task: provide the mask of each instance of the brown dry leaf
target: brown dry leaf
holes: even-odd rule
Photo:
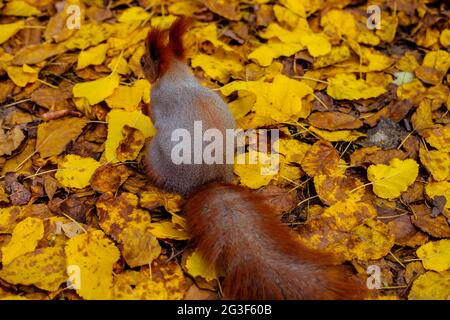
[[[53,197],[57,190],[59,185],[57,180],[51,176],[49,175],[44,175],[44,189],[46,194],[51,201]]]
[[[1,127],[2,121],[0,121],[0,156],[7,155],[11,155],[12,152],[17,149],[25,138],[25,136],[22,130],[17,126],[10,130],[5,133]]]
[[[366,147],[359,149],[352,153],[350,157],[352,166],[365,166],[373,164],[389,164],[392,159],[397,158],[403,160],[408,156],[402,151],[397,149],[383,150],[375,146],[370,147]]]
[[[276,214],[280,214],[284,212],[288,212],[294,208],[296,203],[293,193],[290,193],[289,190],[281,188],[277,186],[270,185],[262,188],[256,191],[258,193],[264,197],[265,202],[273,208]]]
[[[419,181],[415,181],[412,185],[408,187],[407,191],[404,192],[401,196],[402,201],[406,203],[407,204],[409,204],[423,200],[424,200],[424,184]]]
[[[400,122],[409,112],[413,108],[414,104],[411,100],[397,100],[399,101],[394,101],[373,115],[365,119],[365,123],[372,127],[376,125],[382,118],[389,119],[395,122]]]
[[[5,187],[12,205],[23,205],[27,204],[31,197],[30,191],[21,183],[17,181],[18,176],[9,172],[5,177]]]
[[[424,233],[416,229],[408,215],[403,215],[398,217],[387,223],[390,229],[390,231],[394,236],[396,245],[405,246],[416,247],[423,244],[428,240],[428,236]]]
[[[61,119],[55,120],[46,123],[42,123],[38,126],[36,146],[41,158],[45,158],[58,155],[63,152],[68,143],[72,141],[78,137],[87,123],[87,120],[82,118],[65,118]]]
[[[432,210],[425,205],[421,204],[416,205],[412,205],[411,209],[415,215],[411,219],[412,223],[420,229],[425,232],[434,237],[439,238],[446,238],[450,237],[450,227],[448,223],[446,218],[442,215],[435,217],[431,216]]]
[[[122,129],[123,138],[120,142],[116,150],[117,154],[117,160],[121,162],[129,160],[131,161],[136,159],[140,151],[144,147],[145,138],[144,134],[138,129],[125,125]]]
[[[352,129],[357,129],[363,126],[363,122],[357,118],[351,115],[338,112],[316,112],[311,114],[308,118],[310,124],[321,129],[333,130]]]
[[[63,110],[70,109],[69,98],[73,97],[72,96],[72,86],[65,84],[58,87],[59,88],[54,88],[43,86],[34,91],[31,95],[31,100],[41,106],[46,108],[50,110]]]
[[[15,55],[13,61],[12,59],[12,64],[16,65],[31,64],[36,64],[46,60],[51,57],[62,54],[67,50],[64,45],[53,44],[49,43],[44,43],[42,44],[34,44],[22,47]]]
[[[340,163],[340,159],[338,151],[327,141],[322,140],[317,142],[309,149],[301,163],[302,168],[309,176],[313,177],[317,175],[328,175],[332,174],[337,171]]]
[[[420,275],[424,273],[425,273],[425,269],[423,267],[422,263],[418,261],[407,263],[404,275],[405,280],[408,284],[412,282],[414,280]]]
[[[107,164],[98,168],[94,173],[91,179],[90,183],[92,188],[96,191],[104,193],[108,192],[115,193],[119,188],[128,178],[130,173],[126,166],[122,164],[117,165]]]
[[[128,265],[132,268],[139,266],[148,265],[161,254],[161,248],[157,239],[147,229],[140,226],[131,225],[124,228],[120,235],[120,240],[123,244],[122,254]]]

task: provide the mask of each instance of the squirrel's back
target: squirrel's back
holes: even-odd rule
[[[181,18],[173,24],[169,31],[170,41],[166,43],[163,31],[156,29],[150,32],[143,66],[148,78],[154,77],[151,95],[151,113],[157,132],[147,151],[147,156],[144,162],[148,176],[157,186],[186,195],[195,188],[204,184],[219,181],[231,182],[232,176],[232,164],[226,164],[226,129],[235,129],[235,121],[227,106],[218,94],[200,84],[184,61],[185,57],[185,51],[182,42],[182,36],[188,24]],[[205,150],[212,141],[203,135],[212,129],[221,134],[223,139],[219,136],[215,137],[224,148],[217,148],[211,153],[219,159],[218,163],[209,164],[204,162],[204,156],[210,156]]]

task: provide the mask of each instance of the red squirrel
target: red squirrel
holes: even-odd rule
[[[223,287],[224,299],[361,299],[368,295],[363,281],[353,276],[351,271],[345,267],[335,265],[333,257],[307,248],[298,241],[292,231],[282,223],[262,196],[247,188],[230,184],[233,168],[228,164],[174,164],[171,158],[171,151],[175,143],[171,139],[172,130],[183,128],[193,133],[193,121],[202,121],[203,129],[216,128],[223,132],[236,127],[232,114],[220,96],[213,91],[202,86],[192,73],[186,62],[183,36],[190,24],[185,18],[178,18],[167,32],[152,27],[146,41],[146,50],[141,62],[146,78],[152,83],[151,100],[151,113],[157,132],[150,143],[144,161],[145,170],[149,178],[156,186],[188,196],[183,208],[194,244],[209,265],[224,271],[225,278]]]

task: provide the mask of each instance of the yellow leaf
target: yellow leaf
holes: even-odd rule
[[[188,233],[186,230],[182,229],[177,229],[173,223],[165,221],[161,222],[155,223],[150,223],[150,232],[156,237],[160,239],[186,240],[190,238]]]
[[[406,83],[404,83],[398,86],[397,89],[396,93],[399,99],[404,100],[405,100],[409,99],[414,101],[414,99],[424,93],[425,93],[426,89],[421,81],[417,79],[415,79],[410,82]]]
[[[114,198],[110,193],[106,193],[100,197],[96,204],[99,217],[99,223],[104,232],[109,235],[115,240],[120,240],[121,234],[124,229],[131,226],[137,226],[143,229],[147,228],[150,225],[151,219],[150,215],[144,210],[137,208],[138,202],[138,197],[134,194],[125,192]]]
[[[58,164],[58,170],[55,175],[55,177],[63,186],[73,188],[84,188],[89,186],[91,178],[95,171],[100,165],[100,163],[92,158],[88,157],[84,158],[74,154],[67,154]]]
[[[122,11],[122,13],[118,16],[117,20],[120,22],[124,22],[139,21],[150,19],[151,15],[151,14],[141,7],[132,7]]]
[[[450,66],[450,55],[447,51],[441,50],[431,51],[426,54],[423,61],[422,65],[418,68],[415,71],[416,76],[425,82],[436,85],[440,83],[446,74]]]
[[[283,43],[293,43],[305,45],[302,41],[302,35],[311,33],[308,23],[305,19],[300,19],[298,23],[293,30],[288,30],[282,27],[276,23],[270,23],[265,30],[261,32],[260,36],[265,39],[277,38]]]
[[[390,250],[394,244],[394,236],[390,234],[389,227],[385,224],[376,220],[376,209],[370,204],[352,199],[349,199],[344,201],[340,201],[327,208],[322,213],[314,214],[300,230],[300,240],[309,247],[333,253],[343,261],[350,260],[355,258],[363,260],[379,259],[385,256]]]
[[[18,21],[13,23],[7,24],[0,24],[0,44],[2,44],[7,41],[10,37],[14,36],[17,32],[25,27],[25,25],[24,20],[20,20]]]
[[[21,87],[25,87],[28,83],[32,83],[37,81],[39,72],[38,72],[34,69],[31,68],[26,65],[23,65],[23,67],[15,66],[10,66],[6,67],[6,71],[9,77],[17,86]]]
[[[412,159],[400,160],[394,157],[388,166],[382,164],[369,166],[367,172],[369,181],[373,182],[373,190],[376,195],[382,198],[389,199],[400,197],[401,192],[406,191],[409,186],[414,182],[418,174],[418,164]]]
[[[58,119],[47,122],[43,122],[39,124],[37,132],[37,139],[36,146],[41,158],[45,158],[58,155],[65,150],[67,144],[78,137],[87,123],[86,119],[73,117],[75,118],[66,118]]]
[[[27,3],[27,2],[20,0],[14,0],[10,2],[9,1],[6,5],[2,10],[2,14],[6,15],[15,16],[27,17],[40,14],[42,12],[41,11]]]
[[[302,43],[307,46],[308,51],[312,57],[324,56],[331,52],[331,45],[327,38],[327,37],[322,34],[315,33],[312,33],[308,34],[302,35]]]
[[[294,29],[298,24],[300,18],[299,15],[298,15],[282,6],[276,4],[272,7],[276,18],[280,23],[288,26],[289,28]]]
[[[450,295],[450,271],[440,273],[429,271],[424,274],[420,275],[414,282],[408,297],[409,300],[447,300]]]
[[[140,206],[149,210],[152,210],[160,206],[164,206],[167,211],[173,214],[173,213],[181,211],[181,206],[184,199],[179,195],[165,192],[160,189],[156,188],[152,188],[152,189],[141,192],[140,197],[139,204]]]
[[[234,171],[240,178],[240,183],[252,189],[257,189],[268,184],[275,176],[278,166],[277,155],[273,154],[267,155],[267,154],[255,151],[251,151],[237,156],[234,166]]]
[[[420,101],[419,106],[416,111],[411,117],[411,121],[415,130],[418,131],[425,129],[431,128],[434,126],[432,118],[432,114],[431,101],[428,99],[422,99],[424,100]]]
[[[11,240],[7,244],[1,248],[2,254],[2,262],[4,266],[8,265],[10,263],[16,258],[26,253],[31,252],[35,250],[39,240],[41,240],[43,236],[44,232],[44,226],[42,220],[37,218],[29,217],[22,221],[17,224],[13,231]]]
[[[228,103],[228,106],[233,115],[236,120],[243,118],[246,115],[251,111],[256,101],[256,97],[254,93],[242,91],[238,93],[238,98],[232,102]]]
[[[15,225],[15,221],[20,217],[22,208],[18,206],[10,206],[12,207],[0,208],[0,234],[3,233],[11,233]]]
[[[207,24],[206,26],[196,30],[194,35],[199,42],[203,42],[207,41],[211,43],[215,48],[220,48],[226,50],[224,51],[233,52],[235,50],[224,42],[218,39],[218,35],[217,28],[216,24],[210,23],[212,24]]]
[[[443,29],[440,35],[440,42],[444,48],[450,46],[450,29]]]
[[[386,89],[383,87],[375,86],[370,83],[366,83],[363,79],[356,79],[356,76],[352,74],[339,74],[334,77],[328,79],[329,84],[327,88],[327,94],[336,99],[347,99],[351,100],[366,99],[370,98],[377,97],[386,92]]]
[[[198,251],[193,251],[186,259],[186,269],[189,274],[194,277],[201,276],[207,281],[211,281],[218,278],[215,268],[207,264]]]
[[[444,271],[450,268],[450,240],[446,239],[436,241],[431,241],[423,245],[417,249],[417,256],[422,260],[423,266],[428,270],[439,271]]]
[[[175,259],[168,260],[166,256],[153,262],[149,271],[141,268],[140,272],[134,271],[126,271],[114,277],[113,297],[116,299],[144,299],[151,300],[170,299],[168,300],[182,299],[187,289],[188,283],[179,265]]]
[[[118,162],[116,151],[123,138],[122,130],[125,125],[135,128],[142,132],[145,138],[155,135],[155,129],[152,124],[149,117],[146,116],[139,111],[125,111],[118,109],[113,109],[107,114],[108,130],[108,135],[105,144],[105,156],[107,161]]]
[[[63,282],[67,279],[64,249],[61,247],[47,247],[35,250],[19,257],[4,267],[0,272],[0,278],[8,282],[13,284],[34,285],[41,289],[49,291],[56,291]]]
[[[195,13],[200,12],[203,8],[201,3],[196,1],[186,0],[188,1],[180,1],[173,3],[172,3],[168,6],[168,10],[170,14],[177,15],[191,16]]]
[[[106,98],[113,94],[114,90],[118,87],[120,78],[116,73],[113,73],[108,76],[92,81],[84,82],[75,84],[73,88],[73,94],[76,99],[82,97],[87,99],[90,105],[96,104],[102,101]]]
[[[344,35],[351,39],[356,39],[359,33],[359,29],[355,18],[353,14],[347,11],[335,9],[331,9],[325,13],[321,17],[320,24],[324,29],[325,33],[330,34],[337,34],[341,39]]]
[[[90,65],[99,65],[103,63],[105,59],[108,46],[107,44],[100,44],[100,45],[93,47],[81,52],[78,56],[77,69],[82,69]]]
[[[431,182],[425,185],[425,191],[429,198],[433,199],[437,196],[443,196],[446,198],[446,202],[445,207],[446,208],[450,209],[450,182],[448,181],[441,181],[439,182]]]
[[[106,102],[110,108],[118,108],[123,109],[127,111],[131,111],[138,110],[139,103],[143,100],[149,100],[150,87],[150,83],[146,80],[138,80],[131,86],[127,86],[119,85],[114,91],[112,95],[105,99]],[[147,103],[150,101],[146,101]]]
[[[274,147],[279,146],[277,151],[285,157],[286,161],[301,164],[304,157],[307,152],[311,147],[311,146],[303,142],[301,142],[295,139],[280,139],[275,143]]]
[[[422,163],[425,167],[431,174],[436,181],[442,181],[447,179],[450,175],[450,157],[449,153],[436,150],[427,150],[421,146],[419,150],[420,159]]]
[[[117,56],[112,58],[110,63],[106,66],[112,71],[116,70],[117,73],[123,75],[128,75],[130,72],[131,71],[125,58],[122,57],[124,56]]]
[[[303,98],[312,93],[312,89],[305,83],[291,79],[283,75],[276,75],[272,83],[268,83],[261,80],[257,81],[234,81],[222,87],[221,92],[227,96],[236,91],[248,91],[256,94],[256,101],[253,107],[253,111],[260,117],[272,118],[275,122],[274,123],[289,121],[296,121],[300,118],[306,118],[310,112],[310,107],[306,104],[301,102]]]
[[[112,297],[113,264],[119,259],[120,255],[119,251],[111,240],[106,237],[102,231],[98,230],[92,230],[87,233],[79,235],[68,240],[65,248],[67,268],[73,268],[73,273],[68,275],[75,280],[71,283],[76,289],[77,293],[82,297],[89,300],[96,299],[108,299]]]
[[[302,2],[304,1],[294,0],[280,0],[280,4],[284,5],[287,8],[294,13],[302,17],[306,17],[306,11],[305,6]],[[306,1],[303,3],[307,3]]]
[[[422,135],[429,144],[435,148],[440,150],[441,151],[446,152],[450,152],[450,125],[446,125],[448,126],[443,126],[438,128],[425,130],[422,134]]]
[[[200,67],[207,75],[213,79],[224,83],[228,82],[229,77],[231,74],[235,74],[242,71],[243,67],[241,63],[235,56],[231,55],[226,56],[226,55],[221,56],[202,54],[198,54],[192,57],[191,63],[192,67]]]
[[[314,177],[314,184],[316,192],[319,197],[325,204],[330,205],[342,200],[351,199],[355,201],[359,201],[364,194],[364,190],[362,182],[356,178],[344,176],[336,176],[318,175]]]
[[[333,142],[341,141],[352,142],[362,137],[366,135],[355,130],[340,130],[332,131],[322,130],[311,126],[307,129],[321,138],[328,141]]]
[[[69,40],[65,42],[65,46],[69,49],[85,49],[91,46],[96,45],[104,41],[108,38],[109,34],[107,28],[107,24],[89,23],[84,23],[82,27],[76,31],[76,32]]]
[[[290,56],[296,53],[304,48],[304,46],[300,44],[294,43],[285,43],[273,41],[262,45],[257,48],[248,55],[248,59],[253,60],[262,66],[268,66],[272,63],[273,59],[277,58],[281,56]]]
[[[169,296],[163,282],[157,282],[152,280],[150,275],[140,271],[128,270],[119,274],[114,277],[113,294],[113,299],[124,300],[167,300]]]

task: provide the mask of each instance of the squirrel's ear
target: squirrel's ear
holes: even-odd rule
[[[152,28],[149,32],[147,37],[146,44],[146,49],[151,59],[156,62],[160,61],[165,48],[165,35],[163,31],[161,29],[157,28]]]
[[[184,60],[186,55],[185,48],[183,42],[183,37],[188,29],[192,24],[192,19],[184,17],[178,17],[173,23],[170,28],[169,33],[169,42],[173,52],[174,56],[179,59]]]

